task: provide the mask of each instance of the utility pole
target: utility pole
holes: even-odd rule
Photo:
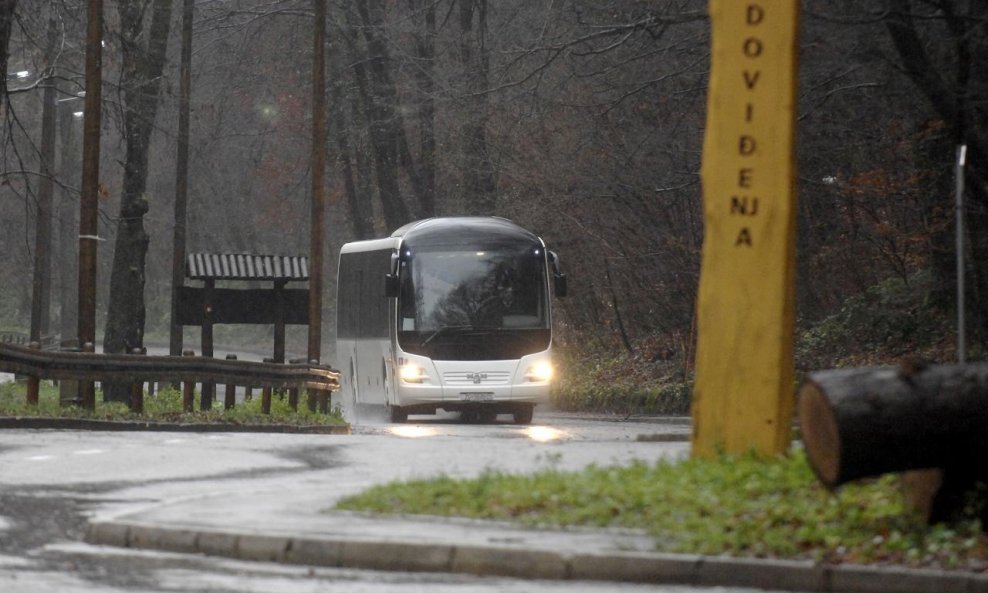
[[[78,317],[77,290],[73,284],[77,277],[77,238],[79,225],[77,204],[79,199],[78,191],[64,187],[60,190],[56,217],[58,242],[56,258],[60,261],[57,290],[60,311],[59,320],[60,348],[78,349]],[[59,178],[66,180],[78,177],[79,145],[75,129],[77,124],[73,109],[81,96],[77,95],[57,101],[59,116],[58,124],[60,152],[59,163]],[[78,404],[79,390],[79,381],[61,380],[59,384],[59,400],[61,405],[65,406]],[[72,93],[80,93],[76,88]]]
[[[307,358],[311,362],[321,360],[322,289],[323,291],[325,204],[324,177],[326,156],[325,54],[326,0],[313,0],[315,9],[313,45],[312,96],[312,171],[311,175],[312,183],[310,229],[310,252],[308,338]]]
[[[45,61],[41,145],[41,174],[38,193],[38,204],[35,231],[35,246],[31,309],[30,341],[41,343],[43,336],[49,333],[50,320],[52,209],[54,186],[53,182],[55,153],[56,111],[56,90],[54,74],[54,61],[57,37],[57,22],[53,6],[49,18]]]
[[[95,347],[97,254],[98,240],[98,202],[100,150],[101,102],[101,76],[103,0],[89,0],[88,4],[85,79],[84,136],[79,235],[79,265],[78,334],[80,345],[85,351]],[[81,382],[79,395],[83,407],[91,410],[95,408],[95,385],[91,382]]]
[[[184,280],[184,262],[186,249],[189,142],[189,123],[191,88],[191,65],[194,0],[183,0],[183,11],[181,53],[178,140],[176,171],[176,189],[174,210],[171,310],[171,319],[169,355],[181,357],[183,348],[183,327],[178,321],[179,292]]]
[[[76,287],[72,286],[77,276],[76,266],[78,258],[75,238],[79,227],[77,203],[79,197],[75,190],[63,188],[60,194],[57,218],[58,224],[58,257],[61,261],[57,292],[59,296],[59,331],[63,347],[78,347],[77,292]],[[79,149],[73,113],[72,102],[64,99],[59,104],[59,117],[58,128],[60,141],[59,175],[60,179],[72,179],[78,175]],[[69,260],[76,260],[74,264]]]
[[[957,286],[957,308],[958,362],[962,364],[966,362],[966,322],[964,230],[964,202],[963,198],[965,181],[964,176],[966,162],[967,146],[962,144],[957,149],[955,182],[956,216],[956,264]]]

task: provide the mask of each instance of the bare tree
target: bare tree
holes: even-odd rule
[[[369,176],[369,168],[362,153],[354,147],[352,140],[353,126],[346,118],[346,102],[353,106],[351,114],[355,115],[359,113],[355,98],[346,91],[346,73],[342,65],[342,54],[341,30],[329,43],[330,94],[329,101],[331,131],[330,136],[335,139],[336,151],[336,163],[343,181],[343,187],[353,232],[357,239],[371,239],[374,234],[374,223]]]
[[[988,229],[988,127],[985,123],[988,114],[988,76],[985,66],[988,62],[988,8],[982,3],[963,0],[942,0],[931,2],[892,0],[885,18],[885,25],[906,75],[929,102],[934,112],[944,123],[938,158],[931,159],[944,173],[951,170],[955,146],[966,144],[970,155],[967,166],[969,206],[967,212],[969,229]],[[975,301],[981,333],[988,336],[988,232],[971,232],[971,259],[974,269]],[[951,278],[951,258],[933,257],[941,281]],[[943,254],[946,234],[942,228],[934,237],[934,254]],[[944,189],[950,185],[948,181],[938,186]],[[942,196],[949,199],[950,193],[945,191]]]
[[[144,288],[145,284],[145,265],[149,239],[144,227],[144,216],[149,210],[149,198],[146,191],[150,142],[159,101],[159,91],[166,53],[171,14],[171,0],[145,0],[138,2],[121,2],[117,4],[120,27],[119,39],[122,55],[121,92],[125,108],[123,122],[126,145],[123,185],[110,283],[110,291],[104,339],[104,351],[119,353],[143,347],[145,316]],[[106,391],[107,400],[128,401],[127,389]]]
[[[414,59],[413,68],[418,94],[417,100],[418,104],[417,117],[419,129],[419,177],[421,181],[421,217],[430,217],[436,215],[436,175],[437,157],[435,119],[437,86],[436,81],[436,23],[438,2],[434,0],[408,0],[413,19],[416,24],[414,36]]]
[[[402,193],[399,183],[399,144],[403,135],[397,103],[397,95],[391,71],[391,62],[383,32],[385,7],[382,0],[355,0],[362,35],[366,44],[365,57],[353,64],[361,96],[374,158],[378,191],[387,228],[396,228],[412,220],[411,211]]]
[[[510,217],[542,234],[564,258],[575,291],[559,308],[559,336],[583,345],[589,335],[608,348],[664,357],[673,349],[688,353],[703,229],[698,176],[709,49],[705,0],[557,0],[343,0],[328,3],[327,204],[331,249],[345,240],[377,236],[417,216],[486,213]],[[838,313],[848,298],[890,279],[922,284],[933,271],[932,294],[946,310],[953,292],[952,162],[956,143],[968,143],[969,233],[978,307],[988,302],[988,216],[985,205],[986,4],[965,0],[845,0],[804,10],[799,113],[799,311],[807,324]],[[313,0],[197,0],[189,127],[189,250],[305,251],[309,236],[295,231],[308,216],[310,31]],[[126,165],[102,167],[103,205],[121,201],[119,218],[103,211],[103,223],[115,223],[112,287],[106,345],[119,352],[143,343],[143,325],[166,324],[168,257],[147,245],[166,245],[175,221],[170,211],[175,138],[168,123],[154,131],[154,97],[165,122],[177,120],[177,66],[164,65],[158,76],[146,68],[167,31],[155,17],[164,0],[112,3],[106,63],[107,87],[104,162]],[[22,279],[30,275],[32,225],[41,170],[41,114],[38,84],[24,80],[6,100],[0,188],[1,274]],[[40,64],[46,23],[26,12],[28,3],[0,0],[0,34],[10,37],[11,64]],[[30,300],[22,282],[0,289],[3,321],[23,319]],[[77,190],[60,172],[55,181],[70,196]],[[67,48],[82,37],[69,26]],[[67,14],[80,3],[55,2]]]
[[[487,0],[458,0],[460,33],[459,58],[464,80],[464,105],[461,138],[463,166],[463,197],[470,211],[480,214],[492,214],[496,213],[495,176],[494,165],[491,159],[487,134],[488,118],[489,56],[487,42],[488,28],[487,15],[488,9]]]

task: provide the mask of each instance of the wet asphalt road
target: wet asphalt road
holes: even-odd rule
[[[520,580],[423,573],[389,573],[357,570],[312,568],[90,546],[82,542],[88,516],[134,511],[173,501],[233,492],[269,493],[297,487],[325,493],[326,508],[338,498],[384,481],[442,474],[468,477],[491,467],[508,471],[530,471],[549,466],[563,469],[640,459],[647,460],[685,454],[685,442],[640,442],[638,436],[685,431],[683,426],[537,413],[533,427],[519,427],[505,422],[491,425],[461,425],[449,419],[415,418],[407,425],[380,424],[366,414],[352,436],[240,434],[109,433],[44,430],[9,430],[0,432],[0,593],[100,591],[196,592],[421,591],[510,592],[701,591],[687,587]]]

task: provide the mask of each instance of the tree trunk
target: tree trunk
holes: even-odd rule
[[[362,153],[356,153],[351,149],[350,136],[350,128],[344,116],[344,73],[341,65],[339,36],[333,36],[329,42],[328,63],[331,81],[329,103],[331,124],[335,127],[331,134],[336,141],[336,160],[340,168],[351,222],[355,237],[359,240],[370,239],[374,236],[373,212],[370,193],[365,181],[357,182],[358,175],[362,178],[366,176],[365,167],[361,167]],[[358,102],[348,95],[346,98],[351,101],[353,116],[355,120],[360,111]]]
[[[390,62],[386,46],[378,30],[382,27],[384,7],[380,0],[357,0],[357,6],[362,24],[364,37],[367,44],[367,68],[359,60],[353,64],[363,102],[375,163],[378,185],[378,190],[387,227],[392,230],[410,221],[412,216],[400,190],[398,175],[398,136],[400,129],[396,107],[397,95],[387,71]]]
[[[171,6],[171,0],[153,0],[150,30],[143,35],[143,9],[136,3],[118,3],[122,35],[122,83],[125,102],[124,123],[126,146],[122,194],[110,283],[110,293],[104,339],[104,351],[110,353],[124,353],[143,346],[145,315],[144,293],[146,256],[149,240],[143,222],[150,205],[146,191],[150,140],[158,105],[158,92],[166,54]],[[104,391],[107,401],[130,402],[129,386],[115,385]],[[146,36],[149,41],[146,47],[141,45],[140,39]]]
[[[799,416],[807,458],[824,486],[833,488],[855,479],[891,472],[940,467],[953,473],[960,469],[969,476],[988,477],[984,462],[988,452],[988,363],[924,367],[921,363],[896,367],[844,369],[812,373],[800,391]]]
[[[460,60],[466,82],[465,94],[466,118],[462,130],[464,189],[467,209],[477,214],[495,214],[496,207],[494,168],[490,156],[487,136],[489,59],[486,46],[487,0],[459,0],[460,12]]]
[[[612,308],[614,313],[615,321],[623,345],[628,353],[633,353],[634,351],[627,333],[621,312],[613,279],[612,278],[609,259],[604,258],[605,278],[608,286]]]
[[[422,217],[431,217],[436,215],[436,148],[435,125],[435,46],[436,24],[436,3],[430,0],[409,0],[409,5],[413,12],[423,12],[423,19],[420,32],[416,34],[415,44],[417,65],[415,72],[419,94],[418,118],[420,139],[419,175],[421,184],[420,203]]]
[[[945,156],[954,153],[955,147],[952,133],[934,133],[919,142],[917,169],[930,171],[930,177],[922,188],[925,228],[928,238],[928,247],[931,282],[929,298],[932,305],[945,312],[955,312],[957,282],[955,220],[953,209],[944,209],[944,202],[955,193],[955,168],[947,166],[944,162]]]
[[[978,99],[985,80],[983,65],[988,56],[983,29],[979,25],[985,11],[983,3],[945,2],[939,6],[937,16],[943,20],[947,33],[944,37],[953,46],[952,63],[945,65],[937,63],[917,29],[914,4],[911,0],[890,0],[886,28],[902,62],[903,70],[920,92],[926,97],[937,116],[943,120],[955,146],[962,143],[968,146],[967,171],[967,216],[973,266],[973,282],[975,297],[972,307],[975,327],[982,336],[988,336],[988,235],[980,231],[988,220],[988,164],[984,161],[988,153],[988,137],[984,128],[985,110]],[[934,165],[950,171],[954,162],[953,149],[943,151],[943,157]],[[932,256],[935,266],[939,259],[935,250]],[[953,195],[951,191],[943,199],[952,201]]]
[[[6,81],[6,74],[8,65],[9,49],[9,44],[15,12],[17,4],[17,0],[0,0],[0,72],[4,73],[3,82],[3,87],[0,91],[0,107],[6,99],[7,92]]]
[[[363,228],[367,231],[366,239],[376,237],[375,226],[375,218],[373,204],[374,182],[374,173],[373,157],[369,156],[365,150],[358,149],[353,151],[353,163],[354,167],[355,189],[354,196],[361,202],[355,206],[354,212],[359,212],[363,215],[365,223]],[[351,103],[351,114],[362,114],[365,122],[369,116],[361,110],[361,102],[356,93],[350,97]]]
[[[388,132],[388,126],[384,121],[386,117],[378,103],[372,96],[368,86],[366,70],[362,64],[356,62],[354,69],[362,101],[374,163],[374,169],[378,192],[386,225],[390,230],[409,222],[410,213],[400,192],[397,175],[397,155],[393,139]]]

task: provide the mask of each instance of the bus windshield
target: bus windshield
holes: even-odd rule
[[[544,249],[527,245],[512,249],[501,246],[496,250],[434,250],[416,251],[401,260],[398,308],[398,334],[400,346],[408,352],[449,359],[513,358],[548,347],[549,333],[548,295]]]

